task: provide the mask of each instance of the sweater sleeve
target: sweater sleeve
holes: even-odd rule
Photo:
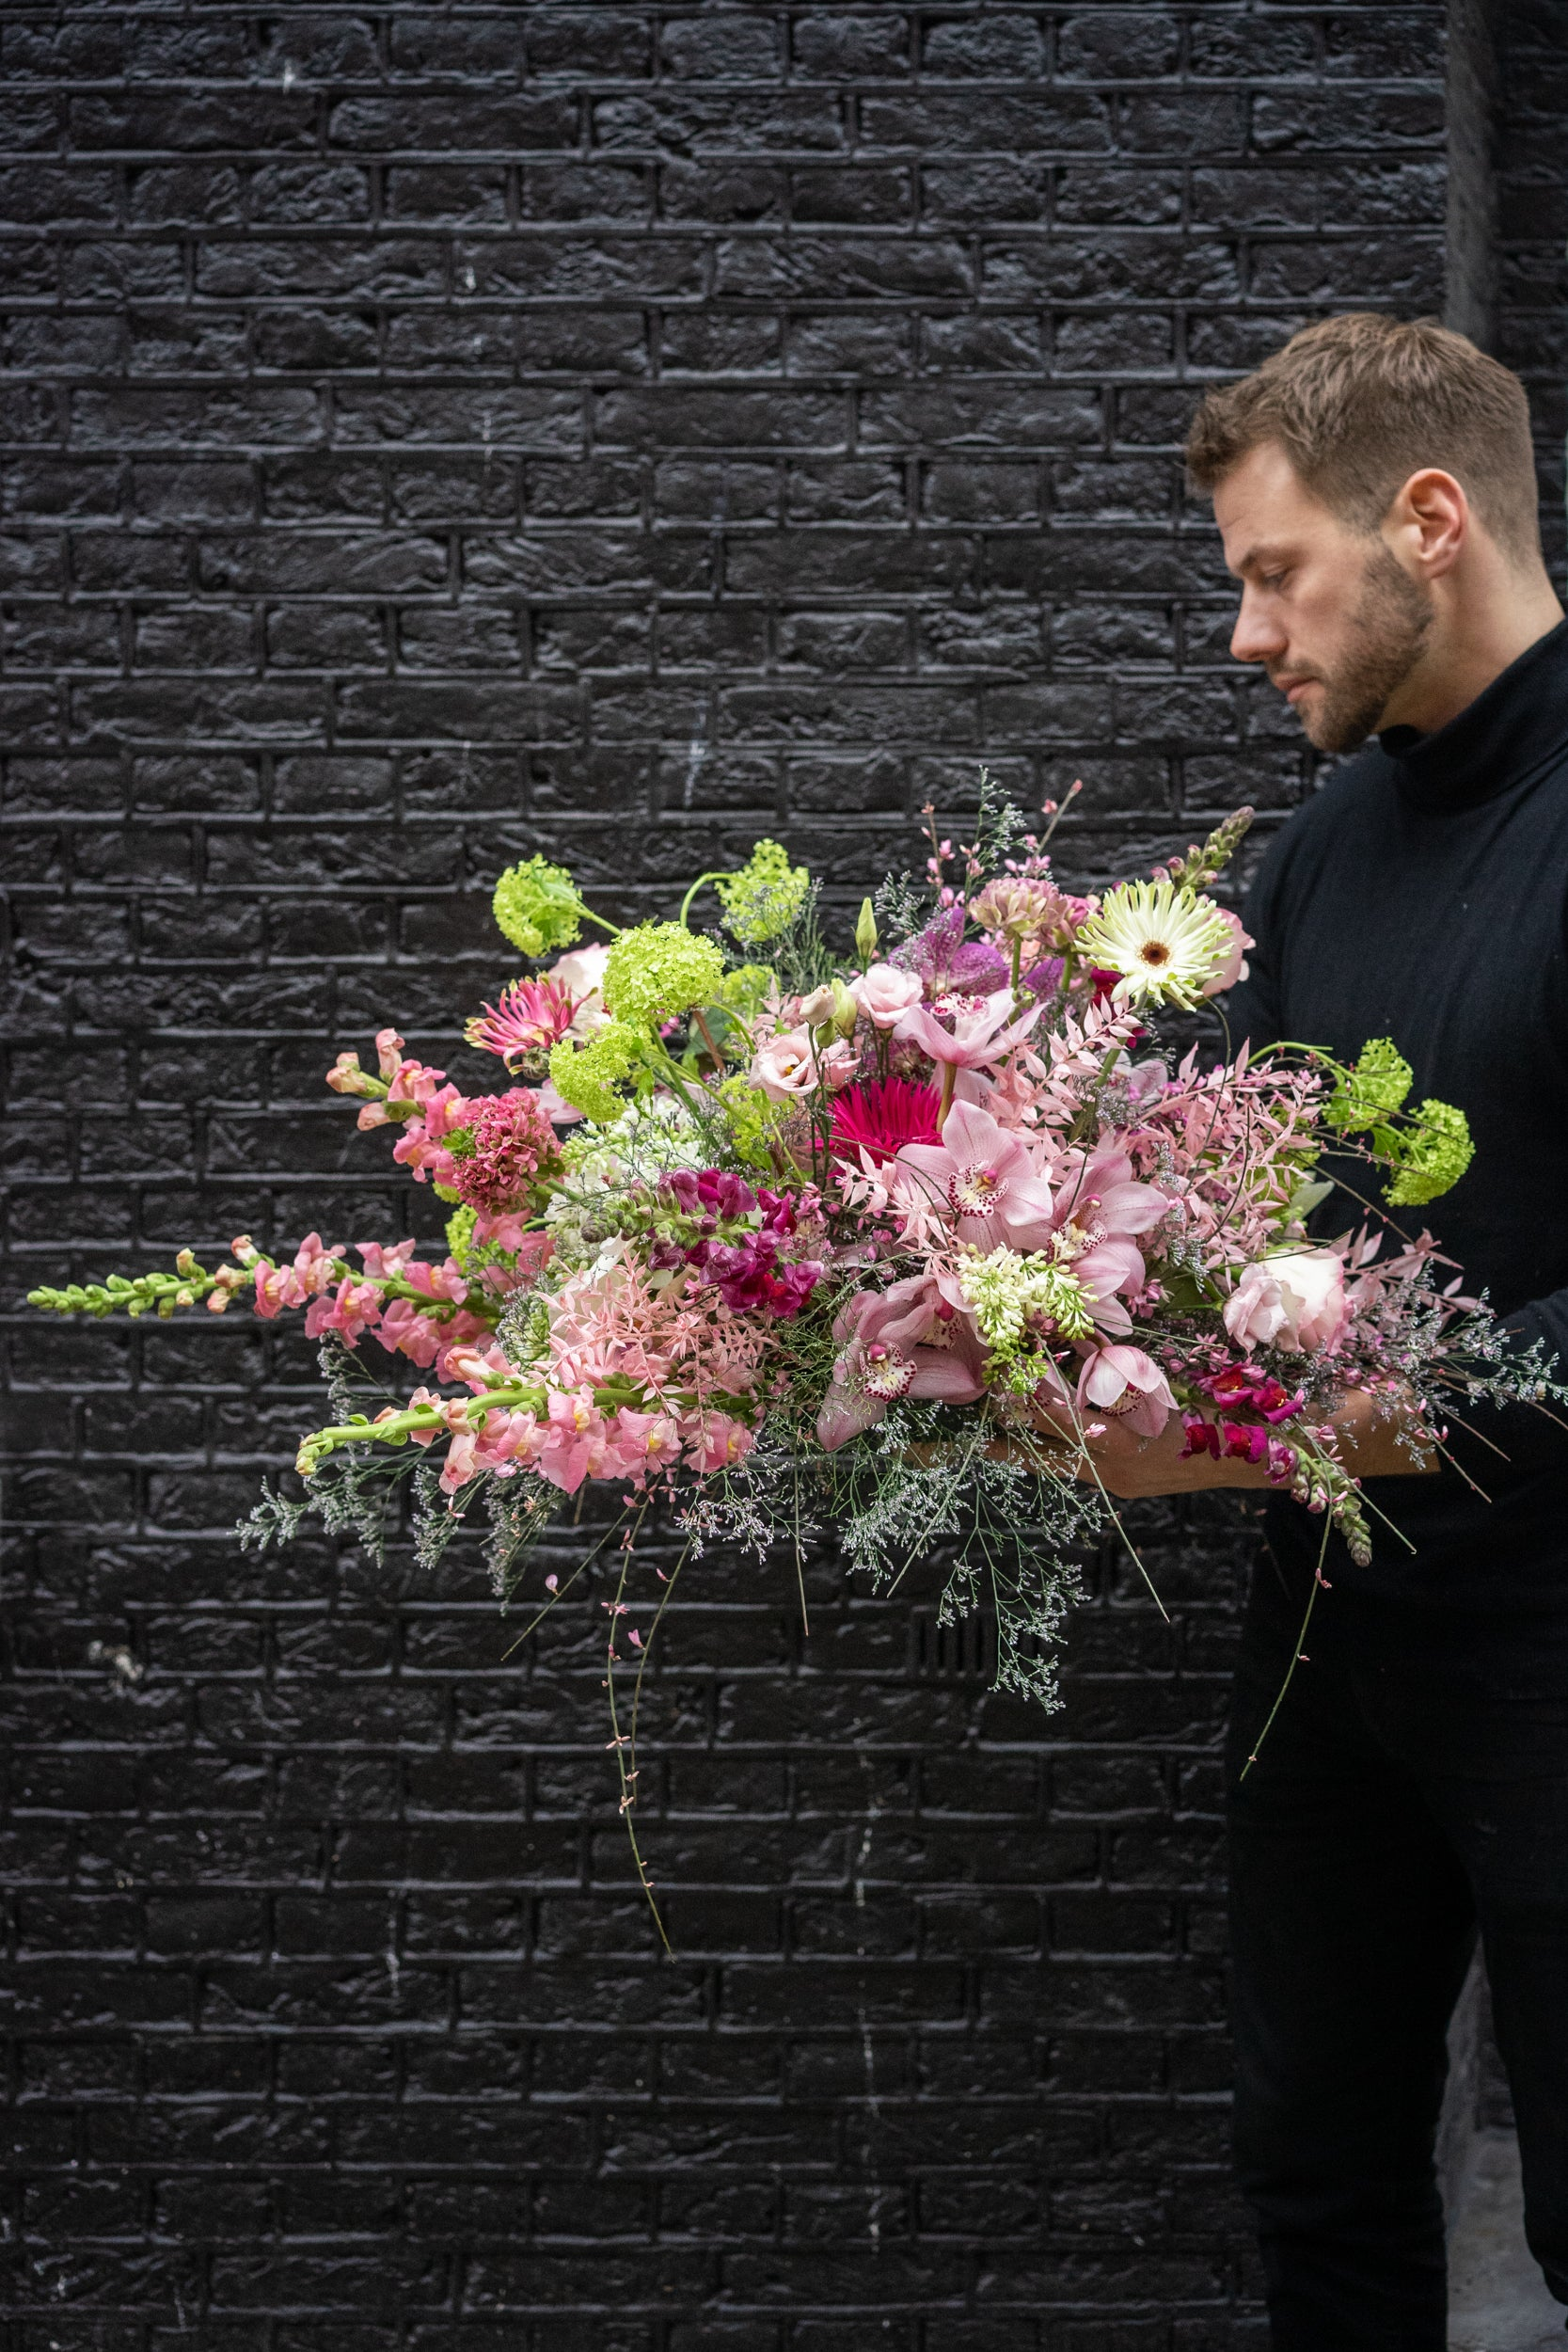
[[[1285,1033],[1279,990],[1281,941],[1282,857],[1278,841],[1267,856],[1247,895],[1243,915],[1243,927],[1254,942],[1246,953],[1246,977],[1215,1001],[1228,1033],[1227,1057],[1235,1055],[1244,1038],[1256,1048],[1277,1041]]]
[[[1521,1402],[1480,1410],[1466,1407],[1466,1417],[1506,1452],[1512,1470],[1520,1476],[1538,1471],[1568,1472],[1568,1406],[1548,1400],[1544,1411]],[[1542,1342],[1549,1376],[1568,1384],[1568,1288],[1562,1288],[1528,1303],[1501,1318],[1502,1329],[1511,1343],[1522,1351],[1537,1341]]]

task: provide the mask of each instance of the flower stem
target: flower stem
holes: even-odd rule
[[[724,1066],[723,1057],[714,1041],[704,1013],[700,1009],[692,1007],[692,1014],[717,1071],[721,1073]]]
[[[721,879],[728,879],[734,869],[715,869],[700,875],[688,890],[682,902],[678,919],[682,928],[687,928],[689,913],[693,900],[705,884]]]

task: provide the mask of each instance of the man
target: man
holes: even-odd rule
[[[1254,1766],[1241,1777],[1298,1641],[1322,1525],[1277,1496],[1244,1625],[1228,1754],[1239,2169],[1259,2232],[1277,2352],[1441,2352],[1447,2343],[1444,2233],[1432,2153],[1445,2075],[1444,2032],[1480,1928],[1519,2125],[1529,2242],[1555,2296],[1568,2303],[1568,1433],[1543,1413],[1468,1414],[1437,1474],[1417,1475],[1386,1427],[1345,1416],[1346,1447],[1373,1507],[1373,1563],[1359,1570],[1335,1541],[1292,1689]],[[1540,1337],[1568,1366],[1568,628],[1542,561],[1528,405],[1517,379],[1454,333],[1361,313],[1307,328],[1249,378],[1209,393],[1190,432],[1188,467],[1213,509],[1242,602],[1230,651],[1263,667],[1323,752],[1355,755],[1284,828],[1265,858],[1244,916],[1255,942],[1250,977],[1226,1000],[1232,1039],[1309,1041],[1351,1060],[1370,1037],[1390,1035],[1428,1093],[1465,1107],[1478,1145],[1469,1173],[1431,1213],[1440,1243],[1523,1342]],[[1246,1466],[1179,1461],[1180,1430],[1145,1445],[1113,1426],[1096,1446],[1107,1481],[1125,1495],[1260,1483]],[[1364,1214],[1340,1195],[1315,1221],[1332,1233]]]

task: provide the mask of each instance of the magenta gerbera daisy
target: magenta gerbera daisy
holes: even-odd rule
[[[904,1144],[940,1141],[939,1113],[941,1099],[937,1089],[905,1079],[888,1078],[847,1089],[833,1099],[832,1136],[832,1148],[837,1155],[854,1160],[863,1148],[879,1165],[892,1159]]]

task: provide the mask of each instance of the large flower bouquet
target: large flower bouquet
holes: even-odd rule
[[[444,1256],[421,1256],[413,1242],[305,1242],[277,1261],[241,1236],[228,1263],[33,1293],[33,1304],[71,1312],[224,1311],[244,1295],[264,1319],[301,1307],[330,1381],[333,1417],[299,1445],[300,1492],[267,1493],[244,1532],[250,1540],[287,1535],[309,1510],[380,1547],[392,1483],[412,1471],[420,1549],[429,1562],[483,1498],[498,1589],[510,1596],[560,1507],[595,1482],[620,1499],[620,1514],[595,1514],[600,1547],[621,1536],[610,1655],[637,1525],[663,1497],[695,1553],[720,1540],[794,1553],[826,1522],[856,1564],[885,1579],[928,1554],[942,1563],[944,1608],[994,1607],[1001,1682],[1052,1701],[1053,1645],[1076,1584],[1072,1550],[1117,1519],[1090,1443],[1116,1417],[1152,1438],[1180,1415],[1187,1449],[1255,1463],[1366,1552],[1369,1510],[1338,1451],[1332,1415],[1358,1389],[1398,1422],[1414,1458],[1435,1454],[1458,1400],[1544,1395],[1545,1367],[1508,1352],[1485,1306],[1464,1298],[1425,1232],[1392,1247],[1355,1212],[1334,1241],[1310,1241],[1304,1220],[1332,1188],[1318,1162],[1363,1163],[1394,1209],[1432,1200],[1463,1173],[1472,1148],[1461,1111],[1432,1100],[1409,1109],[1411,1072],[1386,1040],[1345,1067],[1307,1051],[1210,1061],[1156,1035],[1232,984],[1250,941],[1209,890],[1246,827],[1245,810],[1181,859],[1093,897],[1067,891],[1012,806],[983,790],[974,843],[956,850],[932,822],[925,876],[889,881],[863,908],[848,959],[823,942],[816,884],[768,840],[738,870],[700,875],[674,918],[619,930],[588,908],[569,873],[536,855],[501,876],[493,901],[499,929],[531,966],[467,1025],[467,1042],[499,1059],[510,1083],[467,1094],[383,1030],[372,1070],[345,1051],[326,1080],[451,1209]],[[365,1343],[425,1375],[411,1391],[376,1386]],[[693,926],[705,891],[720,922]]]

